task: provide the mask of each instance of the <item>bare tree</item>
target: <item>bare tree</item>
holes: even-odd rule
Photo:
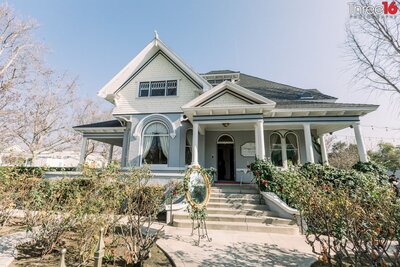
[[[359,0],[357,12],[361,12],[357,18],[351,18],[347,25],[347,40],[346,44],[352,64],[351,67],[356,70],[355,82],[361,82],[367,88],[377,91],[393,93],[400,96],[400,42],[399,38],[400,34],[400,15],[378,14],[371,11],[371,2],[368,0]],[[399,0],[395,0],[393,4],[400,8]],[[388,1],[390,5],[392,1]],[[382,3],[376,3],[381,5]]]
[[[75,94],[76,80],[67,78],[65,75],[58,76],[51,71],[47,71],[36,78],[30,85],[28,92],[17,106],[19,110],[10,117],[14,120],[7,127],[12,134],[13,141],[19,144],[23,144],[31,156],[33,162],[38,154],[61,149],[69,146],[74,137],[72,130],[72,124],[73,104],[76,100]]]
[[[75,114],[74,125],[81,125],[88,124],[96,122],[109,120],[113,119],[111,114],[111,110],[104,107],[97,101],[92,98],[87,98],[75,103]],[[85,161],[90,154],[97,153],[101,154],[102,156],[106,158],[108,154],[109,148],[108,144],[93,140],[89,140],[86,152],[84,157]],[[73,143],[78,148],[82,139],[80,133],[75,132],[75,138]]]
[[[9,122],[9,115],[15,111],[15,107],[13,104],[17,102],[22,94],[21,87],[30,82],[31,78],[35,69],[40,69],[41,63],[41,53],[43,46],[34,40],[33,33],[36,28],[36,24],[33,20],[23,19],[16,16],[11,8],[5,3],[0,4],[0,133],[0,145],[4,145],[11,139],[5,127]]]

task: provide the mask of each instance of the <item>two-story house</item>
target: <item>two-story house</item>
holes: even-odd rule
[[[115,120],[73,127],[83,135],[82,156],[88,140],[92,139],[122,148],[122,168],[149,164],[155,176],[168,178],[180,176],[189,164],[199,164],[205,168],[213,167],[217,169],[217,180],[236,181],[251,179],[243,173],[246,166],[257,158],[270,158],[275,165],[286,167],[290,164],[303,164],[307,162],[319,162],[328,163],[327,151],[323,136],[350,127],[354,130],[361,162],[368,160],[359,125],[360,117],[377,109],[377,105],[337,103],[336,98],[325,94],[316,89],[304,89],[279,83],[231,70],[217,70],[201,74],[197,73],[159,39],[157,34],[152,41],[99,91],[98,95],[114,105],[113,114]]]

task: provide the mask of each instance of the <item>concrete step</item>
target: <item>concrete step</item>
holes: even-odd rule
[[[215,192],[211,192],[210,196],[212,197],[221,198],[239,198],[254,199],[258,199],[260,198],[260,194],[255,194],[249,193],[251,194],[229,193]]]
[[[233,222],[252,223],[270,224],[277,225],[295,225],[295,222],[292,220],[275,217],[267,216],[252,216],[240,215],[218,214],[209,214],[207,217],[207,221]],[[174,214],[174,220],[190,220],[189,214],[186,212],[181,212],[183,213],[178,213]]]
[[[264,199],[256,199],[238,198],[222,198],[210,197],[209,203],[222,203],[241,204],[265,204]]]
[[[223,188],[212,187],[211,190],[212,193],[238,193],[253,194],[257,194],[258,192],[258,190],[256,189],[242,189],[234,187],[234,188],[225,187]]]
[[[288,225],[289,226],[281,225],[278,226],[276,225],[257,223],[243,222],[208,221],[207,219],[206,223],[207,229],[212,230],[222,230],[243,231],[254,232],[273,233],[294,235],[299,234],[298,226],[294,226]],[[174,221],[173,225],[177,227],[188,228],[192,228],[192,220],[178,219]]]
[[[259,202],[251,203],[245,203],[235,202],[231,203],[227,202],[209,202],[207,206],[207,208],[216,208],[235,209],[233,210],[242,209],[247,209],[264,210],[268,210],[267,206],[263,204],[259,204]]]
[[[233,215],[237,215],[258,216],[267,216],[278,217],[278,214],[267,209],[265,205],[261,205],[259,206],[251,209],[237,208],[238,209],[230,208],[223,208],[225,207],[219,208],[215,207],[217,208],[208,207],[207,209],[207,213],[210,214],[218,214]]]

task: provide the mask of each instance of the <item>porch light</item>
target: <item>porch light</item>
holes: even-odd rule
[[[225,127],[227,127],[231,124],[229,123],[223,123],[221,124]]]

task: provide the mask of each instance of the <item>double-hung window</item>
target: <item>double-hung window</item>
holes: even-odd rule
[[[177,80],[165,80],[163,81],[152,81],[140,82],[139,87],[139,97],[164,96],[176,96],[177,94]]]

